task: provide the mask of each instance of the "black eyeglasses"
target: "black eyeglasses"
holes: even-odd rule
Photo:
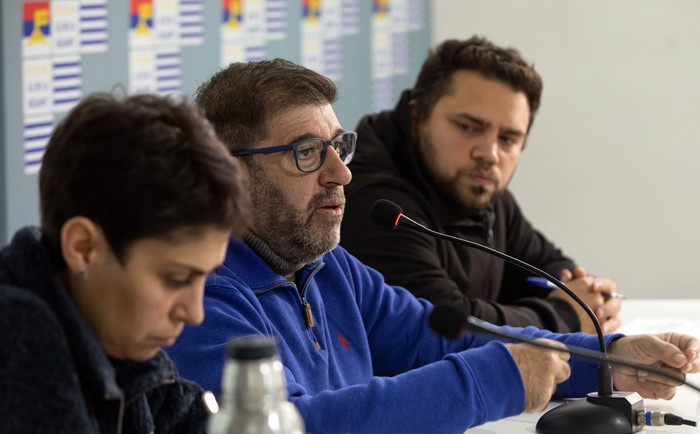
[[[346,131],[329,140],[324,140],[321,138],[309,138],[305,139],[285,145],[238,151],[232,153],[233,156],[243,156],[257,154],[269,154],[291,150],[294,152],[296,167],[302,172],[312,172],[318,170],[324,162],[328,146],[331,146],[337,153],[342,162],[347,165],[351,162],[356,148],[357,132]]]

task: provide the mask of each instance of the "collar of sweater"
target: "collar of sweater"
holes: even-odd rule
[[[276,274],[283,276],[292,276],[306,264],[293,264],[280,256],[270,248],[268,244],[263,240],[250,232],[247,232],[244,237],[244,240],[250,247],[254,251],[265,261]]]

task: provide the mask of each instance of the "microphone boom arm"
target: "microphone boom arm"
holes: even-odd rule
[[[491,254],[550,281],[574,299],[584,310],[591,319],[598,335],[601,352],[606,353],[605,343],[602,337],[603,333],[598,320],[594,313],[586,303],[579,296],[560,281],[549,274],[525,262],[497,250],[469,240],[459,238],[432,230],[408,217],[402,213],[397,224],[406,226],[426,232],[435,237],[456,243],[465,245],[485,252]]]
[[[605,343],[604,336],[599,322],[593,311],[590,308],[579,296],[560,281],[544,271],[523,261],[494,249],[472,241],[445,234],[432,230],[408,217],[401,212],[396,223],[428,234],[437,238],[464,245],[480,250],[505,260],[519,267],[550,281],[576,301],[588,315],[593,323],[595,328],[601,352],[607,355],[607,349]],[[604,395],[613,395],[612,366],[607,362],[601,361],[599,365],[599,394]]]

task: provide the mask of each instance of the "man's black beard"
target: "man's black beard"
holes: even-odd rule
[[[419,149],[417,156],[424,175],[426,179],[441,200],[450,207],[453,212],[459,216],[468,216],[479,215],[485,210],[489,208],[502,193],[501,189],[493,192],[490,199],[482,202],[470,200],[465,202],[463,197],[459,193],[457,186],[457,181],[466,169],[459,170],[452,178],[445,180],[437,176],[434,170],[425,163],[424,159],[427,158],[433,159],[434,152],[432,148],[428,149]],[[488,194],[485,188],[480,186],[470,187],[473,195],[478,196]],[[428,146],[433,146],[430,142]]]
[[[502,194],[501,190],[494,191],[489,199],[482,201],[466,200],[459,193],[456,182],[457,176],[447,181],[439,180],[433,176],[432,172],[429,172],[432,179],[432,184],[434,189],[443,202],[447,204],[456,215],[463,216],[471,216],[478,215],[491,207],[498,197]],[[469,187],[473,196],[483,196],[488,194],[485,188],[480,186]]]

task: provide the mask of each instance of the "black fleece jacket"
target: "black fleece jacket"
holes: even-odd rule
[[[202,389],[194,383],[180,378],[173,363],[162,350],[151,360],[141,362],[109,359],[86,319],[78,310],[54,270],[48,252],[39,240],[38,228],[25,228],[17,232],[10,245],[0,250],[0,400],[0,433],[103,433],[120,434],[175,433],[205,433],[208,414],[201,398]]]
[[[341,244],[359,259],[383,273],[388,283],[405,287],[415,295],[435,303],[457,303],[472,315],[499,325],[526,326],[531,325],[557,332],[580,331],[580,324],[573,308],[565,300],[545,298],[548,291],[528,285],[525,280],[530,274],[491,255],[468,247],[433,238],[413,230],[401,228],[391,231],[381,228],[372,222],[369,210],[376,200],[386,198],[401,206],[405,214],[432,229],[484,244],[536,266],[557,277],[563,268],[573,269],[576,265],[531,225],[523,215],[511,193],[507,190],[493,203],[491,208],[478,215],[457,215],[437,194],[423,175],[411,138],[408,103],[411,92],[405,91],[395,110],[364,117],[358,125],[358,147],[350,167],[354,178],[346,188],[347,205],[341,232]]]

